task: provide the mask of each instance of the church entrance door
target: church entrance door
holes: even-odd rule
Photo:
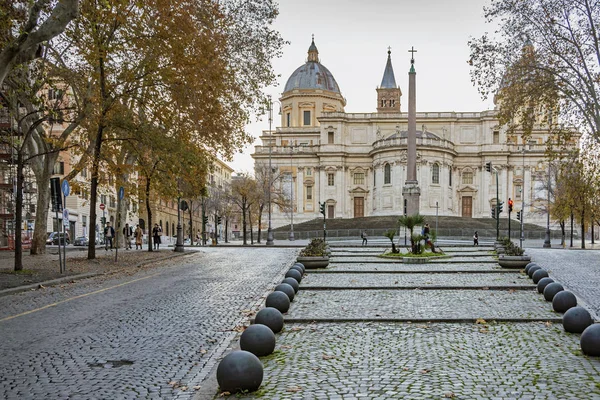
[[[335,206],[333,205],[328,205],[328,209],[327,211],[328,215],[327,218],[329,219],[333,219],[334,217]]]
[[[364,197],[354,197],[354,217],[364,217]]]
[[[463,196],[462,199],[462,217],[466,217],[471,218],[472,216],[472,197],[470,196]]]

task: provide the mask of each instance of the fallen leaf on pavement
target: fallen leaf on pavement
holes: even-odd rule
[[[298,392],[302,390],[302,388],[298,386],[295,386],[285,389],[289,392]]]
[[[324,353],[323,358],[324,360],[335,359],[336,357],[332,355],[325,355]]]
[[[475,323],[478,324],[486,324],[486,321],[484,319],[478,318],[480,319],[477,319]]]
[[[446,392],[445,394],[444,392],[444,397],[447,398],[452,398],[456,397],[454,393],[450,392]]]
[[[231,393],[227,391],[223,391],[225,392],[221,392],[219,395],[219,397],[229,396]]]
[[[195,390],[197,390],[201,389],[201,386],[193,386],[194,391]]]

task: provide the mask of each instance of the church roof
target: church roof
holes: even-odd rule
[[[313,39],[308,51],[308,59],[306,63],[295,70],[287,81],[284,91],[285,92],[295,89],[322,89],[327,90],[341,94],[338,84],[330,71],[323,65],[319,62],[317,49]]]
[[[426,130],[424,132],[421,130],[417,130],[416,133],[416,137],[419,138],[440,139],[440,137],[433,133]],[[396,133],[395,133],[384,139],[404,138],[408,137],[408,131],[401,131]]]
[[[393,69],[391,61],[391,52],[392,51],[388,50],[388,56],[386,65],[383,77],[380,86],[380,88],[391,88],[396,89],[397,87],[396,83]]]

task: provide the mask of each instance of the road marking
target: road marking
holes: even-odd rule
[[[35,309],[11,316],[0,319],[0,323],[6,321],[19,317],[34,313],[52,307],[54,307],[60,304],[81,298],[100,293],[119,287],[133,283],[153,277],[162,273],[163,272],[159,272],[154,274],[144,277],[136,279],[116,285],[98,290],[96,291],[80,295],[57,302]]]

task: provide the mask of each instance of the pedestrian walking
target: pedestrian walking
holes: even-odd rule
[[[367,244],[367,234],[366,230],[363,230],[361,234],[362,242],[362,246],[366,246]]]
[[[111,252],[113,248],[113,238],[115,237],[115,233],[114,229],[111,225],[110,222],[107,222],[106,226],[104,229],[105,249],[106,252],[110,247]]]
[[[125,226],[123,229],[123,235],[125,242],[125,248],[126,250],[131,249],[131,238],[133,235],[133,231],[131,227],[130,227],[128,223],[127,222]]]
[[[161,227],[157,224],[156,223],[152,231],[153,235],[154,247],[155,250],[159,250],[159,247],[161,243],[161,237],[162,231]]]
[[[143,232],[139,225],[140,224],[136,225],[135,235],[135,239],[136,249],[137,250],[139,245],[139,249],[142,249],[143,239]]]
[[[479,242],[478,244],[478,233],[476,230],[473,237],[474,242],[474,246],[478,246]]]

